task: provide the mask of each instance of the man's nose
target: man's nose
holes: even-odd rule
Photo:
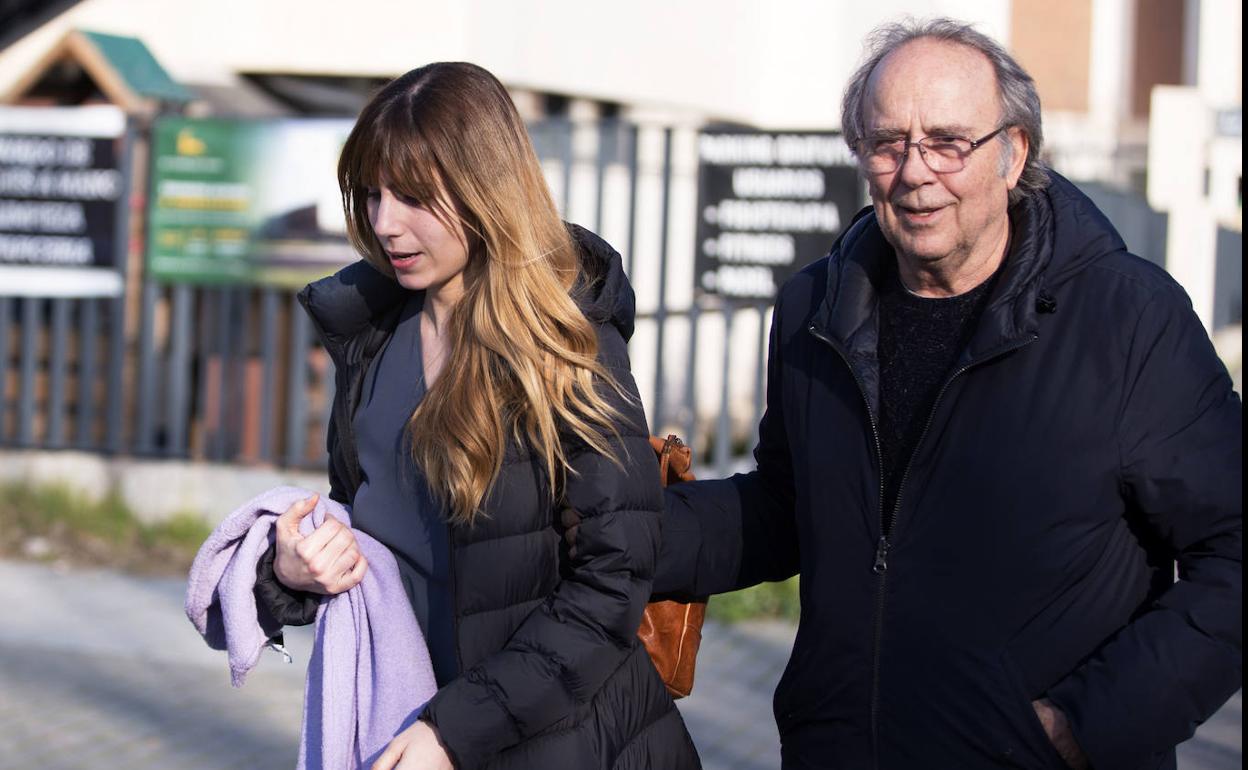
[[[907,143],[905,151],[900,159],[899,176],[904,183],[911,186],[930,181],[934,174],[927,164],[923,148],[919,143]]]

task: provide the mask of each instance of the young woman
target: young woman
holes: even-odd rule
[[[429,648],[440,688],[414,725],[398,734],[373,766],[379,770],[441,768],[686,769],[700,766],[684,725],[636,635],[657,558],[661,493],[644,417],[629,369],[626,345],[633,323],[633,296],[616,253],[595,235],[561,223],[521,120],[501,83],[477,65],[443,62],[416,69],[388,84],[364,109],[342,152],[338,173],[351,240],[366,259],[306,288],[300,295],[337,367],[337,389],[329,432],[331,497],[351,507],[354,524],[392,549]],[[262,563],[258,592],[264,605],[283,623],[311,622],[318,594],[337,593],[355,585],[367,569],[349,529],[330,520],[312,535],[300,539],[297,520],[312,507],[306,501],[281,517],[273,558]],[[574,546],[563,544],[560,513],[565,506],[580,513]]]

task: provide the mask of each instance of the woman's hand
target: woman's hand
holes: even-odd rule
[[[418,722],[401,732],[394,738],[372,766],[371,770],[454,770],[454,766],[434,727],[423,721]]]
[[[310,535],[304,538],[299,531],[300,521],[314,509],[318,496],[314,495],[292,505],[276,521],[276,551],[274,570],[279,582],[291,589],[331,595],[345,592],[359,583],[367,570],[367,561],[360,552],[352,530],[332,516],[326,516],[324,522]]]

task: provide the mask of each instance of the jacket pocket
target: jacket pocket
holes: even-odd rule
[[[1025,678],[1009,653],[1003,653],[1000,660],[1000,666],[1014,711],[1013,720],[1018,743],[1011,742],[1001,747],[1002,759],[1018,768],[1049,770],[1071,770],[1049,739],[1032,703],[1038,696],[1033,696],[1026,691]]]

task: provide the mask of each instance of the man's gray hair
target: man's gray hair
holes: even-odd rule
[[[1010,193],[1010,204],[1047,187],[1049,180],[1047,169],[1040,159],[1043,142],[1040,100],[1033,79],[1001,45],[968,24],[947,18],[938,18],[924,21],[910,19],[877,27],[868,37],[866,44],[867,58],[850,80],[843,99],[841,116],[844,138],[855,154],[865,134],[864,113],[868,81],[879,63],[889,54],[915,39],[928,38],[966,46],[985,55],[995,71],[1003,124],[1017,126],[1027,135],[1029,142],[1028,153],[1019,182]],[[1009,151],[1008,137],[1004,131],[999,136]]]

